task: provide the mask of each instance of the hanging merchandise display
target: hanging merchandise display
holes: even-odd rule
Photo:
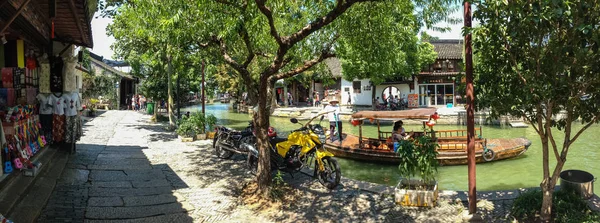
[[[69,57],[65,59],[64,64],[64,77],[63,81],[64,85],[63,91],[70,92],[76,91],[77,86],[76,85],[76,69],[77,57]]]
[[[82,110],[81,101],[79,97],[79,93],[75,92],[64,95],[67,103],[65,105],[66,126],[65,137],[65,142],[70,143],[76,143],[80,138],[82,134],[82,128],[81,119],[78,115],[78,110]]]
[[[63,69],[64,65],[63,61],[61,57],[54,57],[52,65],[51,63],[50,76],[50,88],[51,92],[63,93]]]
[[[65,114],[64,112],[66,101],[64,94],[61,93],[59,94],[54,93],[49,96],[48,102],[52,104],[53,108],[52,131],[53,141],[58,143],[63,142],[65,130]]]
[[[14,222],[8,219],[1,214],[0,215],[0,223],[14,223]]]
[[[53,143],[52,138],[52,131],[53,127],[52,123],[53,117],[53,103],[49,101],[50,99],[50,94],[44,94],[40,93],[37,97],[37,98],[39,102],[39,117],[41,125],[42,135],[45,139],[44,140],[51,144]]]
[[[45,57],[41,57],[41,59],[39,59],[40,63],[39,76],[39,84],[38,82],[39,87],[39,91],[42,93],[51,93],[50,86],[50,65],[48,61]]]

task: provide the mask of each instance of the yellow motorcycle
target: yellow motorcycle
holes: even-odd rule
[[[323,128],[320,124],[312,125],[310,124],[317,116],[302,125],[295,117],[289,120],[295,124],[301,124],[301,128],[291,131],[287,138],[270,137],[271,161],[272,170],[280,170],[293,174],[305,167],[310,167],[314,159],[314,174],[318,179],[321,184],[330,189],[334,188],[339,184],[341,176],[341,171],[337,162],[333,157],[334,155],[326,150],[323,146],[326,137]],[[258,166],[258,162],[259,152],[255,145],[246,144],[242,145],[249,151],[247,163],[252,173],[256,173]],[[323,115],[320,119],[323,120]]]

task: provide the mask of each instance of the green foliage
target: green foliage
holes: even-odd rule
[[[186,137],[191,137],[196,136],[197,132],[196,130],[197,128],[194,122],[190,121],[189,120],[189,119],[185,117],[178,121],[178,126],[176,132],[178,135]]]
[[[557,222],[570,222],[574,223],[587,222],[600,222],[600,213],[594,212],[588,207],[587,202],[578,195],[571,191],[563,190],[559,190],[554,193],[553,202],[554,206],[553,211],[553,219]],[[522,221],[534,221],[539,214],[542,204],[542,191],[536,189],[525,192],[516,198],[511,209],[511,215]]]
[[[285,183],[282,172],[278,170],[276,175],[273,178],[272,190],[270,191],[270,195],[272,199],[277,200],[282,200],[284,197],[286,190],[287,183]]]
[[[417,175],[424,181],[430,181],[435,180],[435,176],[437,173],[437,168],[439,164],[436,158],[438,154],[437,149],[439,146],[437,142],[430,136],[425,135],[417,137],[413,140],[402,140],[398,142],[399,146],[397,150],[397,153],[400,158],[399,172],[401,176],[409,178],[409,179]]]
[[[193,113],[188,117],[185,116],[177,122],[179,127],[178,130],[183,126],[182,133],[191,130],[187,128],[190,128],[193,130],[194,135],[197,134],[205,134],[207,129],[209,130],[213,128],[217,121],[217,119],[214,115],[210,114],[206,115],[200,112],[195,112],[197,113]]]
[[[477,58],[476,69],[478,79],[476,86],[478,108],[490,108],[490,118],[495,118],[507,114],[523,118],[530,122],[540,137],[543,151],[543,190],[548,190],[555,183],[567,157],[570,146],[591,125],[599,122],[600,112],[600,67],[598,63],[600,59],[600,28],[599,24],[600,12],[600,5],[586,0],[560,1],[528,1],[524,0],[506,1],[477,0],[474,18],[479,21],[479,26],[466,32],[472,32],[474,37],[473,46]],[[546,197],[542,213],[545,220],[549,220],[550,197]],[[553,135],[555,127],[564,133],[564,142],[556,142]],[[584,126],[572,134],[572,123],[579,120]],[[550,169],[551,160],[557,160],[555,170]]]

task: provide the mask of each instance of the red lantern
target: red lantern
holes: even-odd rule
[[[426,122],[426,125],[430,127],[430,128],[434,128],[432,127],[437,123],[433,120],[429,120],[431,121]]]
[[[434,113],[434,114],[430,116],[430,119],[434,119],[435,120],[439,119],[439,116],[437,112]]]
[[[354,119],[352,121],[351,119],[351,124],[354,126],[356,126],[360,124],[360,120]]]

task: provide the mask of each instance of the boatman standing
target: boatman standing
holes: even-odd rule
[[[342,138],[342,121],[341,121],[339,116],[341,112],[341,108],[339,105],[339,101],[336,99],[331,99],[328,104],[320,114],[328,113],[327,114],[330,125],[330,139],[332,142]],[[336,128],[339,134],[335,135],[334,135]]]

